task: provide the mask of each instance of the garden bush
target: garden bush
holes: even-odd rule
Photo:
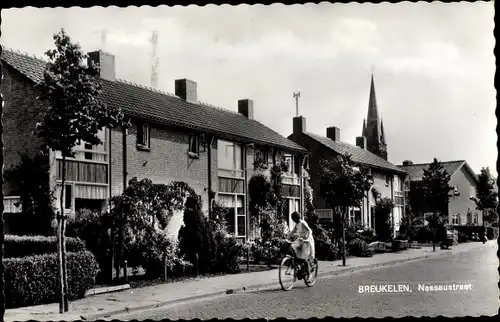
[[[372,253],[368,246],[368,245],[364,240],[357,238],[348,243],[347,246],[348,253],[353,256],[362,257],[371,257]]]
[[[12,258],[4,259],[3,262],[5,269],[5,289],[6,307],[11,308],[36,305],[49,303],[53,303],[58,301],[59,278],[57,256],[56,254],[46,254],[23,257],[21,258]],[[84,297],[86,291],[95,286],[95,278],[99,269],[94,256],[90,251],[81,251],[74,253],[67,253],[68,293],[68,299],[71,301]]]
[[[210,224],[201,210],[201,203],[197,196],[189,196],[186,202],[186,208],[184,212],[184,224],[179,231],[179,245],[180,253],[190,262],[196,266],[196,257],[198,254],[198,265],[199,273],[203,274],[213,271],[213,270],[217,263],[217,244]]]
[[[487,227],[487,239],[489,240],[493,240],[498,238],[499,234],[499,228],[497,227]]]
[[[4,245],[4,258],[15,258],[36,255],[57,253],[57,238],[54,236],[49,237],[45,236],[26,236],[6,235]],[[66,237],[66,252],[77,252],[85,250],[85,244],[81,239]]]
[[[313,232],[313,236],[315,241],[315,254],[317,259],[320,260],[332,261],[340,258],[339,250],[331,240],[329,233],[319,224],[319,219],[316,213],[310,211],[307,215],[306,220]]]

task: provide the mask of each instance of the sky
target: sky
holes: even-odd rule
[[[63,28],[86,52],[101,49],[116,55],[116,77],[139,84],[150,86],[152,58],[151,32],[158,31],[158,89],[174,93],[174,79],[187,78],[198,82],[198,100],[237,111],[237,100],[247,98],[254,100],[254,118],[285,136],[292,134],[292,118],[296,116],[294,92],[300,91],[299,113],[306,118],[307,131],[325,136],[328,126],[339,127],[341,141],[355,144],[355,138],[361,134],[363,120],[367,115],[371,72],[374,76],[379,112],[383,118],[389,161],[397,165],[408,159],[416,163],[431,162],[434,157],[442,161],[466,160],[476,173],[487,165],[497,177],[496,164],[497,159],[494,74],[496,70],[494,52],[494,2],[425,3],[333,4],[325,2],[319,4],[291,5],[187,6],[80,8],[27,8],[2,10],[2,44],[6,47],[43,57],[45,51],[53,47],[53,34]],[[102,44],[102,30],[106,30],[106,42]]]

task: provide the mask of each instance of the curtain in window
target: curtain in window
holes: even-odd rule
[[[219,194],[218,197],[218,201],[221,206],[227,208],[234,208],[235,206],[235,199],[234,195],[225,195]]]

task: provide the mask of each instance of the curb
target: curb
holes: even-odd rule
[[[114,315],[130,313],[163,307],[178,304],[183,304],[198,300],[204,300],[217,297],[239,293],[253,291],[271,286],[276,285],[276,281],[271,281],[266,283],[248,286],[236,289],[229,289],[225,291],[219,291],[191,297],[153,304],[130,308],[126,307],[122,309],[98,313],[81,315],[82,320],[89,320],[101,318],[109,318]],[[417,261],[437,256],[444,257],[470,250],[477,247],[472,247],[455,253],[449,252],[444,253],[438,252],[410,258],[399,259],[381,263],[376,263],[340,269],[333,271],[318,273],[318,277],[333,276],[341,275],[355,271],[362,271],[367,269],[371,269],[408,262]],[[483,245],[483,244],[476,246],[479,247]]]
[[[113,286],[97,288],[89,290],[86,292],[84,297],[87,297],[100,294],[109,293],[126,290],[131,288],[129,284],[125,284],[123,285]]]

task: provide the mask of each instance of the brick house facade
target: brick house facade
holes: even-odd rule
[[[326,129],[326,136],[317,135],[306,131],[306,119],[301,116],[293,118],[293,134],[288,137],[307,149],[309,153],[310,184],[314,194],[314,205],[321,220],[333,221],[333,210],[329,209],[319,194],[319,180],[318,175],[320,168],[320,161],[324,159],[332,159],[341,154],[350,154],[352,160],[361,171],[365,171],[373,178],[373,185],[362,202],[361,207],[350,209],[348,214],[350,223],[359,223],[367,228],[375,228],[375,214],[374,210],[375,200],[372,192],[374,188],[379,192],[382,198],[386,197],[391,199],[396,203],[391,215],[394,225],[394,234],[398,231],[404,211],[404,202],[402,185],[405,176],[405,172],[382,158],[368,151],[366,147],[366,139],[357,141],[362,146],[355,146],[340,141],[340,130],[334,126]]]
[[[248,215],[248,181],[254,173],[254,159],[256,154],[265,155],[270,163],[280,162],[282,155],[300,164],[307,151],[297,144],[278,134],[254,119],[253,100],[243,99],[238,101],[238,113],[199,102],[197,96],[197,83],[184,78],[175,81],[175,95],[115,79],[114,55],[99,51],[90,53],[88,57],[100,66],[101,80],[103,87],[102,100],[107,104],[114,104],[122,109],[132,125],[127,129],[107,129],[100,133],[104,145],[90,146],[83,143],[78,147],[75,159],[67,159],[67,182],[70,187],[64,200],[66,211],[73,214],[80,208],[92,208],[107,209],[107,198],[121,193],[131,178],[148,178],[157,183],[168,183],[172,181],[183,181],[190,185],[202,199],[204,212],[209,214],[213,201],[234,210],[234,218],[228,218],[231,229],[239,237],[248,239],[250,230]],[[34,115],[30,108],[37,106],[41,112],[44,107],[36,99],[34,85],[41,80],[46,63],[42,60],[10,51],[4,51],[2,57],[10,91],[5,93],[5,114],[8,121],[5,140],[6,150],[6,167],[20,162],[16,156],[20,146],[35,154],[41,143],[34,141],[32,130],[42,115]],[[285,175],[285,197],[293,201],[293,210],[301,210],[303,194],[301,171],[292,171]],[[52,181],[55,188],[60,171],[60,154],[56,152],[50,155]],[[167,231],[175,237],[182,222],[182,214],[176,212]],[[9,205],[15,196],[15,191],[6,186],[4,204]],[[30,143],[19,145],[20,139]],[[24,129],[16,125],[22,121]]]
[[[453,161],[441,162],[443,167],[451,177],[449,185],[453,187],[447,208],[448,223],[452,225],[467,225],[465,224],[479,225],[483,225],[482,212],[476,209],[476,203],[472,198],[476,197],[478,178],[476,174],[463,159],[458,161]],[[406,160],[400,167],[408,173],[405,183],[405,194],[407,194],[408,203],[412,207],[412,211],[425,215],[426,213],[430,214],[430,210],[423,197],[418,193],[418,189],[422,182],[422,178],[425,170],[429,167],[430,163],[414,164],[411,160]]]

